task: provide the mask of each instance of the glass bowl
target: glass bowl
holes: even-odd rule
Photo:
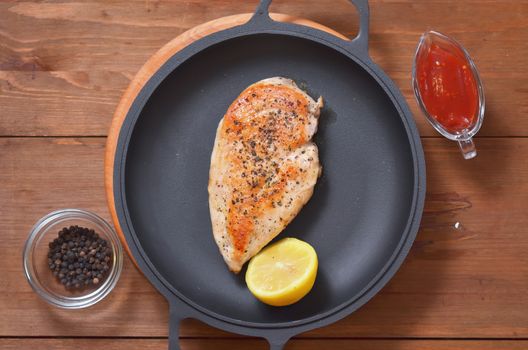
[[[55,306],[67,309],[78,309],[91,306],[103,299],[115,286],[120,276],[123,265],[123,249],[115,231],[108,223],[94,213],[77,209],[64,209],[52,212],[40,219],[31,230],[23,251],[23,265],[26,278],[33,289],[42,299]],[[112,256],[109,263],[110,268],[101,282],[95,285],[91,285],[76,289],[67,289],[51,271],[48,264],[49,243],[56,239],[61,229],[76,225],[94,230],[99,236],[107,241],[112,250]]]

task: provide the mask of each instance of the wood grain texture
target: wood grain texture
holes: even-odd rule
[[[376,350],[477,350],[525,350],[528,346],[528,341],[476,340],[360,340],[353,339],[325,340],[315,340],[293,339],[286,346],[285,350],[310,350],[333,349]],[[80,338],[76,339],[0,339],[0,348],[6,350],[16,350],[23,349],[42,350],[53,349],[60,350],[65,349],[90,350],[99,348],[107,350],[119,350],[123,349],[134,350],[144,350],[165,349],[167,345],[167,339],[139,339],[135,340],[125,339],[93,339]],[[249,349],[260,350],[268,350],[265,340],[249,339],[182,339],[180,343],[182,350],[245,350]]]
[[[356,313],[333,325],[306,333],[301,337],[367,337],[528,338],[528,217],[525,210],[528,205],[528,164],[519,160],[519,155],[528,153],[528,139],[522,138],[478,139],[479,155],[474,161],[464,161],[456,148],[443,139],[424,139],[428,176],[428,192],[421,230],[408,258],[393,280],[370,302]],[[103,172],[104,138],[2,138],[0,142],[0,200],[3,204],[0,214],[0,251],[3,255],[0,284],[0,308],[5,316],[0,319],[0,336],[91,336],[162,337],[167,335],[167,304],[127,259],[122,277],[116,289],[107,299],[90,309],[77,311],[57,310],[38,299],[23,277],[21,262],[22,246],[33,223],[44,214],[57,208],[78,207],[94,211],[109,220],[104,197]],[[181,330],[183,337],[224,337],[229,335],[196,321],[187,320]]]
[[[188,29],[219,17],[253,11],[256,1],[217,0],[153,1],[99,1],[67,2],[7,1],[0,4],[0,135],[106,135],[114,110],[129,81],[149,57],[165,44]],[[487,114],[480,136],[528,136],[528,55],[528,20],[528,2],[516,0],[501,1],[499,11],[494,1],[417,0],[371,0],[371,21],[370,52],[373,58],[400,87],[414,113],[422,135],[437,135],[422,117],[412,96],[410,74],[414,50],[421,32],[432,28],[450,34],[463,43],[474,58],[481,72],[487,97]],[[311,19],[353,38],[357,25],[357,19],[353,7],[345,0],[332,0],[331,6],[324,0],[283,0],[272,3],[273,11]]]
[[[166,348],[168,305],[127,258],[123,274],[114,292],[91,309],[75,311],[58,310],[38,299],[23,277],[21,259],[23,244],[33,223],[44,214],[59,208],[84,207],[110,220],[104,194],[104,168],[105,138],[84,136],[106,136],[115,110],[124,92],[145,62],[163,46],[190,29],[217,18],[253,11],[258,0],[172,0],[0,1],[0,237],[0,311],[0,349],[96,349],[152,349]],[[433,29],[448,33],[463,43],[477,62],[485,87],[487,103],[486,119],[477,141],[479,156],[473,161],[463,161],[455,144],[438,138],[423,138],[427,164],[428,190],[421,230],[406,262],[391,282],[364,308],[336,324],[300,335],[288,344],[287,349],[420,349],[429,350],[466,349],[528,349],[528,167],[522,158],[528,151],[528,1],[452,0],[370,0],[371,15],[370,54],[401,89],[414,113],[422,136],[438,136],[422,117],[412,96],[410,77],[412,58],[419,36],[424,30]],[[317,22],[353,38],[359,21],[348,0],[274,0],[270,10]],[[181,330],[183,349],[266,349],[266,342],[225,333],[194,320],[185,320]]]

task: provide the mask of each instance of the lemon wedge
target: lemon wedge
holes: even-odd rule
[[[285,238],[265,248],[250,261],[245,277],[248,288],[255,297],[264,303],[274,306],[284,306],[292,304],[298,301],[306,295],[312,288],[317,274],[318,262],[317,255],[313,247],[307,243],[294,238]]]

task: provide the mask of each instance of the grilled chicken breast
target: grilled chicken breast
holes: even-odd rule
[[[230,270],[238,274],[245,262],[255,255],[287,226],[312,196],[314,186],[321,171],[317,147],[311,140],[317,129],[319,113],[323,103],[321,98],[316,102],[304,92],[290,79],[275,77],[260,81],[246,88],[231,105],[218,126],[211,162],[208,187],[210,212],[214,237],[222,255]]]

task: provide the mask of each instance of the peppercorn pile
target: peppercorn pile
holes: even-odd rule
[[[64,227],[58,234],[58,237],[49,243],[48,266],[52,272],[67,289],[79,289],[88,286],[96,285],[102,282],[107,275],[111,265],[112,259],[112,250],[107,241],[99,236],[94,230],[77,226]]]

